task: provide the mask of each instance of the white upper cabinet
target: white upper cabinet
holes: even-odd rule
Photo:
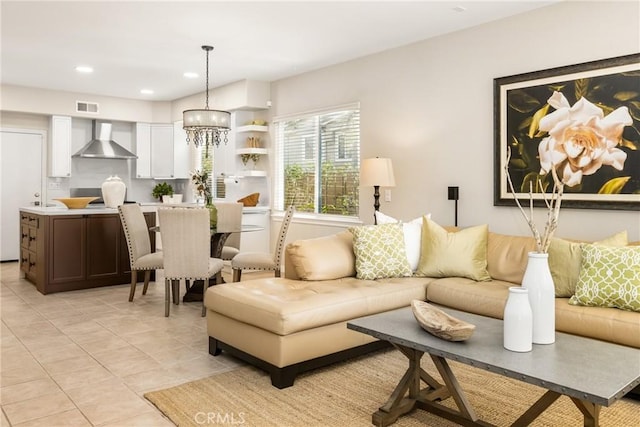
[[[187,135],[183,128],[183,121],[176,121],[173,126],[173,131],[174,173],[174,177],[180,179],[190,179],[190,145],[186,141]]]
[[[71,142],[72,128],[71,117],[63,116],[52,116],[50,123],[49,167],[49,177],[71,177]]]
[[[174,130],[172,124],[167,125],[163,124],[151,124],[151,173],[153,178],[175,178],[174,173],[174,147],[173,134]]]
[[[136,164],[136,178],[151,178],[151,125],[148,123],[136,123],[136,153],[137,157]]]
[[[174,178],[174,128],[172,124],[162,124],[136,123],[136,153],[138,157],[136,161],[136,178],[162,178],[167,179]]]

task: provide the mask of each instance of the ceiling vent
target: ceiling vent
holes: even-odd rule
[[[93,102],[81,101],[76,101],[76,112],[83,113],[99,113],[99,107],[98,103]]]

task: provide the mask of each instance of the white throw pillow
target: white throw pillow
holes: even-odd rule
[[[417,270],[420,259],[423,215],[407,222],[402,221],[377,211],[375,213],[377,224],[401,223],[403,226],[403,230],[406,254],[413,273]],[[423,216],[427,219],[431,219],[431,214],[429,213]]]

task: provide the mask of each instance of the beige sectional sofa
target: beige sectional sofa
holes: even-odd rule
[[[285,277],[260,279],[214,286],[206,292],[207,323],[211,354],[216,355],[224,350],[269,372],[273,386],[283,388],[292,385],[298,373],[384,346],[371,337],[347,329],[346,324],[351,319],[408,306],[413,299],[427,300],[440,305],[501,319],[509,288],[520,283],[526,266],[528,252],[536,249],[532,238],[487,233],[487,270],[492,280],[480,282],[460,277],[410,277],[363,280],[356,278],[352,236],[348,230],[332,236],[298,241],[288,245],[285,254]],[[568,298],[556,298],[556,330],[640,348],[640,313],[611,308],[588,307],[568,305]]]

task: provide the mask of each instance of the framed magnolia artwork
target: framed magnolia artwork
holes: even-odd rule
[[[553,185],[552,167],[565,185],[561,206],[579,208],[640,210],[640,53],[620,57],[494,79],[494,129],[495,139],[494,188],[494,206],[515,206],[514,195],[509,189],[505,168],[508,148],[511,153],[508,168],[518,200],[530,200],[530,194],[536,206],[544,206],[543,193],[550,193]]]

